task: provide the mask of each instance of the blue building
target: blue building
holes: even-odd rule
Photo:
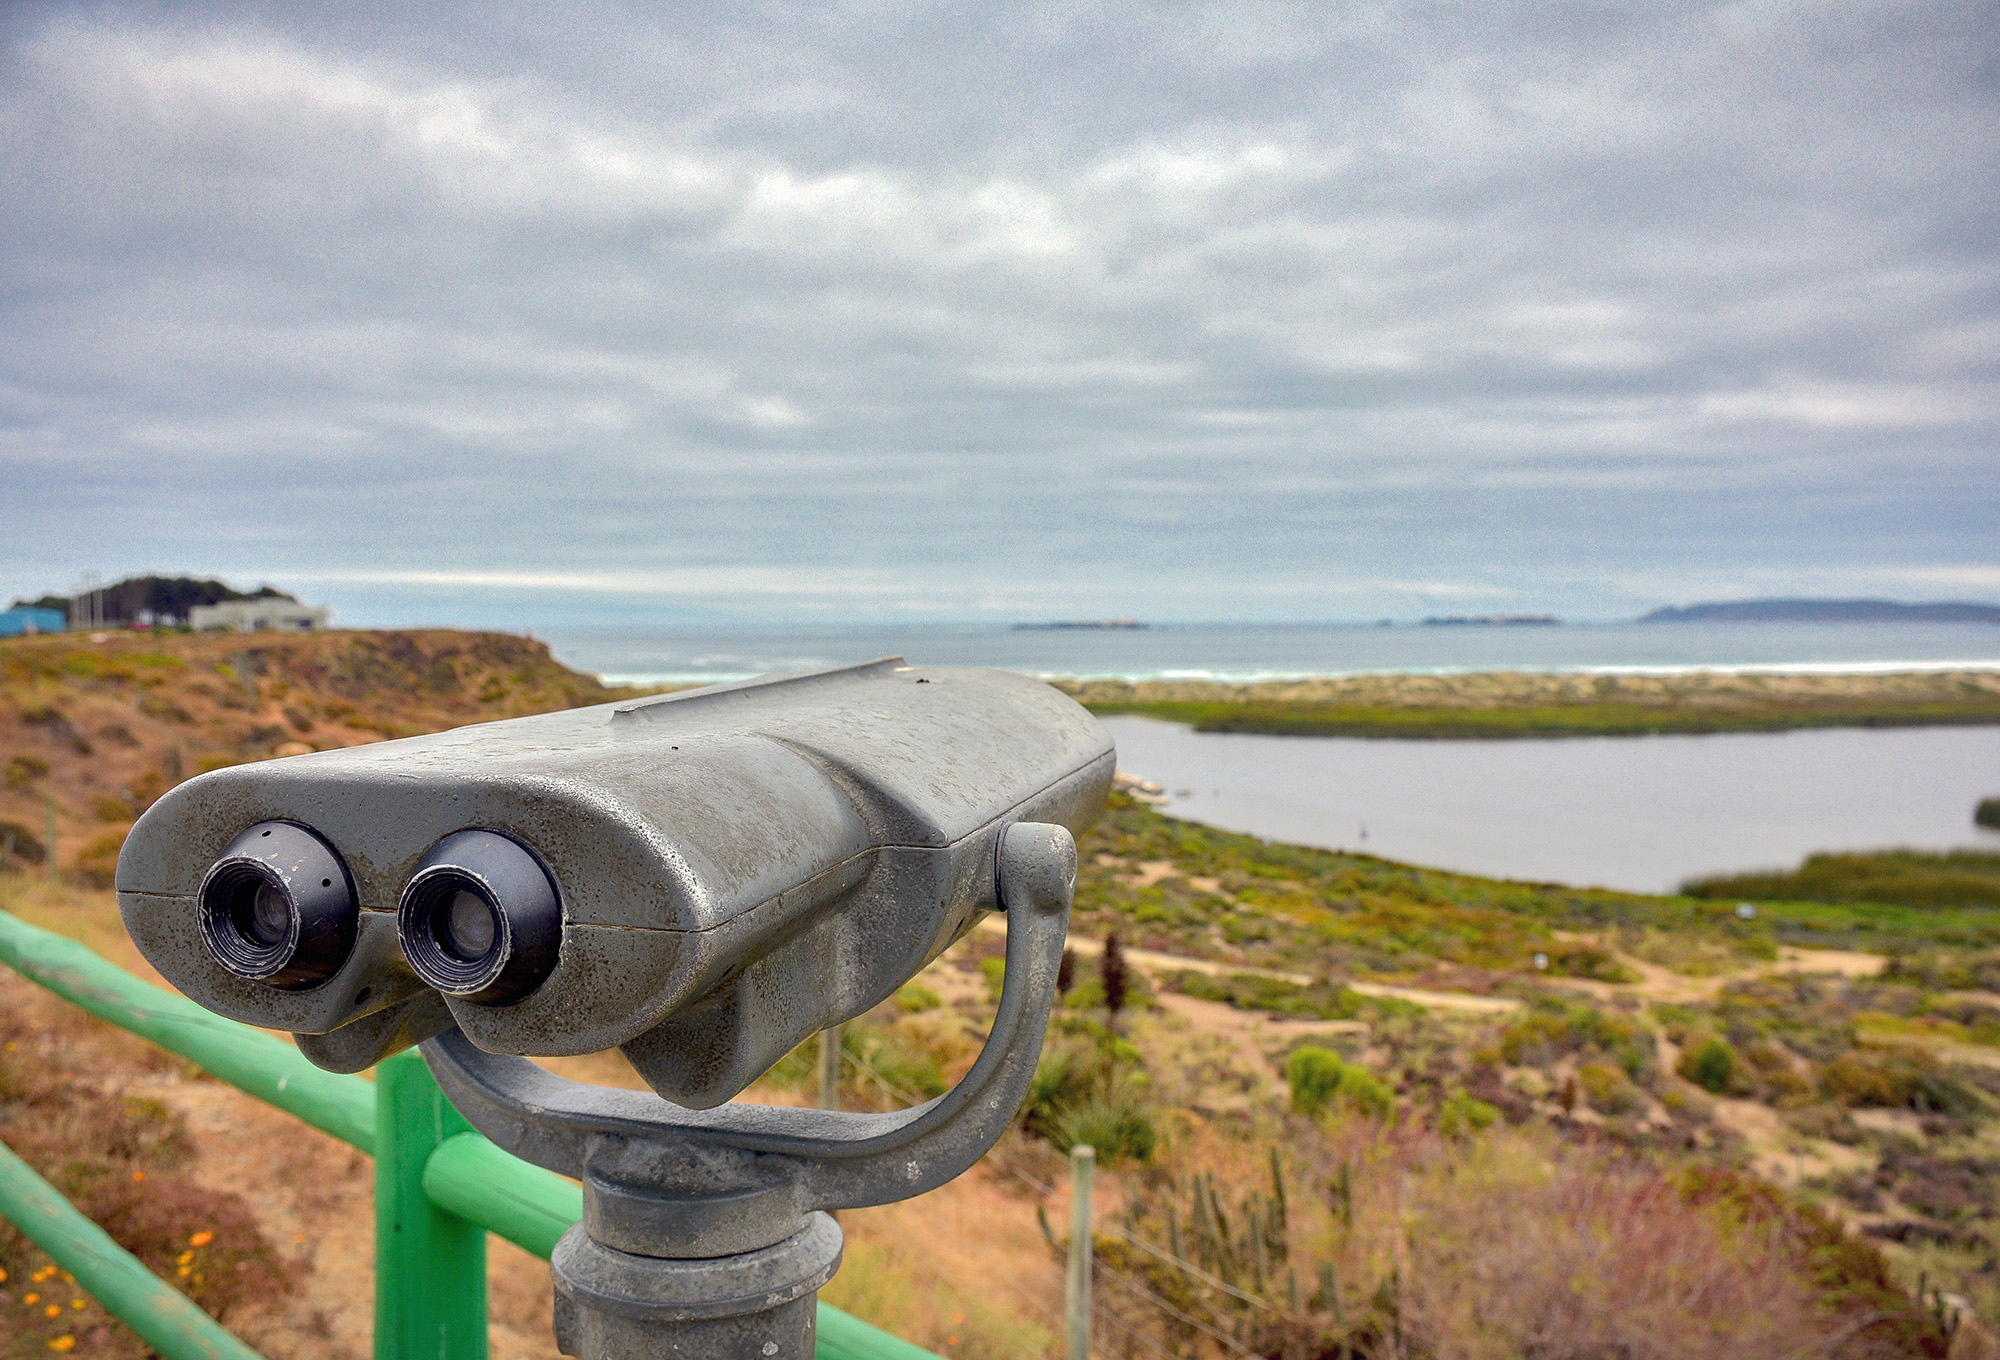
[[[0,638],[41,633],[56,633],[65,631],[67,621],[64,611],[44,608],[20,607],[0,612]]]

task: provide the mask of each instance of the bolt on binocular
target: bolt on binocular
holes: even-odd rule
[[[1005,829],[1018,822],[1055,823],[1078,833],[1101,811],[1114,770],[1111,740],[1081,707],[1041,682],[998,671],[920,668],[885,660],[506,721],[219,770],[180,785],[148,810],[127,838],[116,877],[122,915],[134,943],[173,985],[216,1012],[261,1027],[290,1030],[321,1066],[351,1071],[456,1026],[478,1050],[507,1055],[571,1055],[618,1047],[660,1096],[699,1109],[726,1102],[808,1035],[874,1007],[997,906],[996,859]]]

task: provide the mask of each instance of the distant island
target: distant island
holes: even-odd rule
[[[1147,629],[1149,625],[1131,618],[1114,618],[1114,619],[1017,623],[1011,626],[1016,631],[1095,630],[1129,631]]]
[[[1559,626],[1562,621],[1559,617],[1548,614],[1499,614],[1493,615],[1459,616],[1432,616],[1422,620],[1423,626]]]
[[[1905,603],[1883,599],[1804,599],[1774,598],[1719,602],[1707,602],[1685,607],[1662,607],[1640,617],[1640,623],[1721,622],[1853,622],[2000,623],[2000,606],[1963,602]]]

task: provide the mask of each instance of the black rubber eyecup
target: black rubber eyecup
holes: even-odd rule
[[[270,821],[253,825],[238,836],[206,874],[198,892],[198,926],[204,945],[215,962],[237,977],[287,990],[307,990],[334,978],[350,957],[358,931],[359,908],[349,873],[339,855],[316,834],[291,822]]]
[[[466,830],[444,837],[424,856],[403,893],[398,908],[398,929],[405,957],[424,983],[447,995],[485,1005],[505,1005],[529,995],[552,973],[559,957],[562,927],[560,900],[551,877],[534,854],[509,836],[489,830]]]

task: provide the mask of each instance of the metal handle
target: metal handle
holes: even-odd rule
[[[443,1091],[469,1122],[499,1146],[534,1164],[586,1181],[586,1224],[597,1239],[650,1254],[712,1257],[781,1241],[809,1211],[886,1203],[924,1193],[957,1176],[980,1158],[1011,1122],[1033,1076],[1053,999],[1075,882],[1076,852],[1070,832],[1060,825],[1019,823],[1004,830],[997,849],[996,890],[1009,921],[1005,979],[994,1026],[974,1067],[952,1091],[911,1109],[892,1113],[857,1113],[739,1104],[692,1111],[649,1093],[600,1088],[556,1076],[523,1059],[482,1052],[455,1030],[423,1044],[423,1052]]]

